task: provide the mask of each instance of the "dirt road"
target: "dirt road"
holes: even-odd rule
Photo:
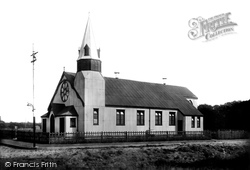
[[[214,140],[210,141],[195,141],[163,142],[137,143],[127,143],[76,145],[67,147],[63,146],[45,147],[34,150],[15,149],[4,146],[0,146],[1,168],[4,168],[6,162],[10,163],[12,168],[22,165],[27,168],[27,166],[31,167],[36,165],[36,169],[41,169],[50,167],[51,169],[56,167],[62,169],[77,169],[75,168],[97,169],[156,169],[160,167],[172,165],[170,166],[210,166],[208,167],[230,165],[230,167],[235,166],[232,164],[240,163],[244,168],[248,166],[249,158],[249,142],[246,140]]]

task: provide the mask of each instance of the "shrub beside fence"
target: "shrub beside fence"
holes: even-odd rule
[[[21,141],[25,141],[28,142],[32,141],[32,143],[34,139],[33,132],[19,131],[17,133],[17,139]],[[37,132],[36,131],[35,137],[35,141],[38,143],[49,143],[49,133]]]
[[[220,130],[218,131],[217,132],[217,138],[220,139],[245,139],[249,138],[249,133],[245,131],[241,130],[226,130],[222,131]]]
[[[0,139],[12,139],[16,138],[17,140],[29,142],[33,142],[34,136],[32,135],[34,135],[32,131],[25,131],[9,130],[0,130]],[[35,138],[36,143],[49,143],[49,133],[37,132],[36,131]]]
[[[16,137],[16,131],[14,130],[4,130],[0,129],[0,139],[12,139]]]

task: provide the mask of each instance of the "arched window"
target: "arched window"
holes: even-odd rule
[[[88,45],[86,44],[84,47],[84,56],[89,56],[90,54],[90,49]]]

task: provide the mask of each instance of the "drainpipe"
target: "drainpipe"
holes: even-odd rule
[[[151,109],[149,109],[149,134],[151,130]]]

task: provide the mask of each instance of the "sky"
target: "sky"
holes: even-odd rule
[[[249,49],[250,31],[248,0],[237,1],[233,0],[208,1],[192,0],[181,0],[171,1],[159,0],[155,1],[151,0],[115,0],[93,0],[89,1],[83,0],[74,0],[70,1],[62,0],[0,0],[0,65],[1,79],[0,88],[2,92],[0,98],[1,108],[0,112],[1,120],[8,122],[32,122],[32,109],[26,105],[33,102],[33,90],[31,54],[33,49],[38,52],[35,64],[35,99],[34,103],[35,109],[35,115],[37,122],[41,122],[40,116],[46,113],[49,105],[65,67],[65,71],[75,73],[77,68],[78,49],[81,45],[89,13],[97,47],[101,48],[102,75],[106,77],[115,77],[114,72],[119,72],[118,78],[157,83],[163,83],[163,78],[167,78],[165,84],[188,87],[198,98],[198,104],[220,105],[227,102],[250,100],[249,57]],[[191,29],[188,24],[190,19],[201,17],[206,19],[230,12],[230,20],[238,24],[234,28],[233,34],[224,35],[210,41],[205,41],[204,37],[193,41],[188,37],[188,33]]]

